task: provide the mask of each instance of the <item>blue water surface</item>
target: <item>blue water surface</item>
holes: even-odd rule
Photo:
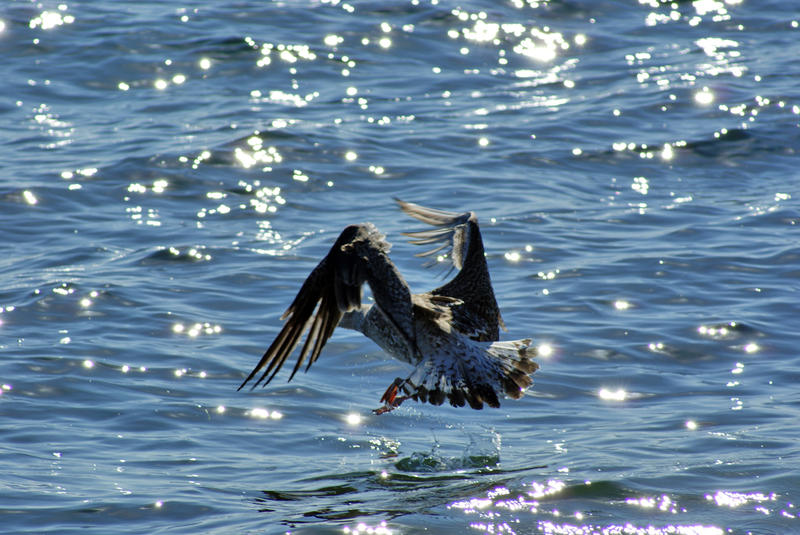
[[[189,2],[8,0],[0,8],[0,126],[0,474],[0,519],[3,533],[455,533],[704,535],[800,533],[800,306],[800,12],[792,2],[743,0],[625,1],[466,0]],[[392,197],[454,211],[476,211],[509,340],[527,337],[549,347],[528,396],[485,411],[407,403],[388,415],[371,414],[390,381],[411,371],[358,333],[337,331],[312,369],[286,384],[286,369],[265,389],[235,390],[281,327],[280,315],[344,225],[372,220],[393,243],[392,258],[416,292],[442,284],[438,270],[424,268],[400,233],[420,228],[397,210]]]

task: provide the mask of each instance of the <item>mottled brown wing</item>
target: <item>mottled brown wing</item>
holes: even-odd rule
[[[390,246],[371,223],[345,227],[328,253],[306,279],[293,302],[282,316],[286,323],[253,370],[240,386],[239,391],[263,369],[262,375],[250,388],[256,387],[263,382],[264,386],[272,380],[296,347],[307,329],[308,333],[290,377],[290,382],[308,355],[307,370],[318,358],[326,342],[338,324],[343,314],[361,306],[361,285],[366,282],[370,285],[376,306],[380,308],[412,347],[416,347],[410,292],[407,285],[387,256]]]
[[[442,286],[431,291],[431,294],[451,297],[463,301],[463,305],[453,308],[454,319],[463,333],[476,340],[483,341],[495,341],[499,339],[499,328],[505,329],[493,291],[477,217],[473,212],[457,213],[433,209],[395,199],[405,213],[421,221],[438,228],[431,230],[403,233],[412,238],[411,243],[419,245],[434,245],[434,249],[421,253],[415,256],[443,256],[459,271],[454,278]],[[435,258],[429,265],[437,264]]]

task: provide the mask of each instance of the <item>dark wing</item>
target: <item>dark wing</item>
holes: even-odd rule
[[[455,298],[463,301],[463,305],[453,308],[454,321],[462,332],[478,341],[495,341],[499,339],[499,328],[505,329],[493,291],[477,217],[473,212],[457,213],[433,209],[395,199],[405,213],[421,221],[438,228],[431,230],[403,233],[412,238],[411,243],[421,245],[434,245],[434,249],[418,254],[417,256],[441,255],[449,259],[453,267],[459,269],[457,275],[446,284],[430,292],[431,294]],[[435,259],[428,264],[437,263]]]
[[[376,304],[406,340],[412,348],[416,348],[410,290],[387,256],[390,246],[371,223],[347,226],[342,232],[326,256],[309,275],[291,305],[281,317],[286,323],[256,366],[240,386],[239,390],[266,366],[264,372],[251,388],[270,382],[296,347],[305,331],[309,331],[289,380],[290,382],[308,355],[307,370],[317,359],[324,345],[338,324],[343,314],[361,307],[361,286],[366,281],[370,286]]]

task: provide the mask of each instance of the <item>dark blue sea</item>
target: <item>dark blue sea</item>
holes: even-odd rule
[[[800,4],[784,0],[474,0],[98,1],[5,0],[0,7],[0,494],[0,532],[12,534],[367,534],[730,535],[800,534]],[[279,317],[345,225],[370,220],[393,242],[392,258],[416,292],[440,286],[448,273],[426,268],[401,233],[421,227],[398,210],[392,197],[447,210],[477,213],[508,340],[528,337],[549,348],[527,396],[481,411],[408,402],[389,414],[371,414],[389,383],[411,371],[355,331],[336,330],[316,365],[289,383],[285,368],[267,388],[236,390],[283,324]]]

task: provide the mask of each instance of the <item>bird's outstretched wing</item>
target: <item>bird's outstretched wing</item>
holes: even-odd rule
[[[307,370],[317,359],[323,347],[344,314],[361,306],[361,287],[364,282],[369,284],[377,307],[381,310],[413,350],[417,352],[410,292],[407,285],[387,255],[390,246],[372,223],[347,226],[339,236],[329,252],[309,275],[292,303],[282,316],[286,323],[256,366],[240,386],[239,390],[266,367],[260,378],[253,384],[252,389],[262,383],[267,384],[272,380],[299,342],[305,331],[309,331],[289,380],[290,381],[308,356]]]
[[[419,245],[435,245],[432,249],[415,256],[443,256],[459,271],[455,277],[444,285],[431,291],[430,294],[451,297],[463,301],[464,305],[454,312],[454,320],[463,326],[462,331],[474,339],[481,341],[495,341],[499,339],[499,328],[505,329],[493,291],[477,217],[474,212],[457,213],[433,209],[395,199],[403,211],[408,215],[437,228],[430,230],[403,233],[412,239],[411,243]],[[427,265],[432,265],[438,263],[435,258]]]

